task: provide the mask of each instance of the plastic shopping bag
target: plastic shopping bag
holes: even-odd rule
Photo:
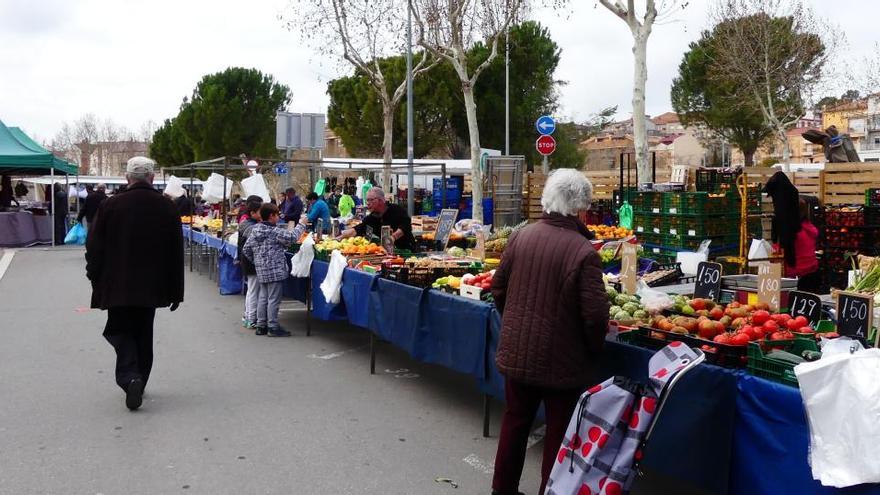
[[[877,427],[877,406],[880,402],[880,381],[876,378],[880,373],[880,349],[871,348],[850,353],[844,352],[825,357],[817,361],[799,364],[794,368],[808,420],[810,435],[809,463],[812,469],[813,478],[825,485],[840,488],[866,483],[880,483],[880,464],[876,460],[880,454],[880,431]]]
[[[321,283],[320,288],[327,302],[331,304],[338,304],[340,300],[343,273],[347,265],[346,259],[338,249],[332,252],[327,274],[325,280]]]
[[[179,178],[173,175],[168,178],[164,192],[164,193],[172,198],[177,198],[185,194],[185,190],[183,186],[183,181]]]
[[[78,245],[84,245],[86,240],[86,228],[80,223],[76,223],[70,230],[65,237],[64,242],[65,244]]]
[[[752,239],[748,254],[748,260],[765,259],[769,258],[773,251],[772,246],[768,241],[760,239]]]
[[[221,175],[216,173],[212,173],[204,184],[204,188],[202,198],[207,204],[215,204],[223,201],[224,195],[224,177]],[[233,181],[225,178],[225,197],[228,198],[231,196],[231,192],[233,185]]]
[[[256,174],[252,176],[241,180],[241,185],[245,198],[254,195],[261,197],[265,203],[270,202],[271,196],[265,182],[264,178],[262,174]]]
[[[314,258],[314,248],[315,242],[310,234],[303,242],[298,252],[292,258],[291,276],[300,278],[304,278],[309,276],[312,262]]]

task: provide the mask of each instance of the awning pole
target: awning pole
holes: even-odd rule
[[[56,241],[55,236],[55,226],[54,195],[54,168],[50,168],[50,214],[52,233],[52,245],[54,246]]]

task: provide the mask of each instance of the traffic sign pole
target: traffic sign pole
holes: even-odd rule
[[[543,157],[543,163],[542,170],[545,175],[549,173],[549,155],[555,151],[556,143],[555,139],[551,136],[556,128],[556,122],[550,115],[545,115],[538,118],[535,123],[535,128],[540,135],[536,142],[536,149]]]

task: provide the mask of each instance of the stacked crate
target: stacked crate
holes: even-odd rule
[[[663,262],[673,259],[679,251],[695,251],[704,240],[711,239],[710,250],[712,256],[737,255],[739,246],[740,198],[737,193],[713,194],[706,192],[661,192],[642,191],[627,193],[634,212],[633,229],[649,255]],[[750,212],[760,211],[760,194],[756,192],[748,198]],[[754,236],[760,236],[760,222],[754,221],[748,231]]]
[[[830,287],[839,288],[845,288],[847,284],[848,271],[853,269],[853,258],[858,254],[873,256],[880,255],[880,207],[872,206],[868,206],[861,208],[851,208],[827,207],[824,213],[824,228],[820,230],[823,252],[823,264],[825,268],[826,281]]]

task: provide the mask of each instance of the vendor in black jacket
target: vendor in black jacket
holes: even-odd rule
[[[366,194],[366,205],[370,211],[361,224],[352,229],[348,229],[342,232],[341,238],[352,237],[356,235],[367,237],[368,229],[371,229],[373,236],[381,237],[381,227],[390,226],[395,244],[395,248],[412,251],[415,245],[415,241],[412,232],[411,219],[405,210],[399,205],[386,203],[384,191],[378,187],[373,187]]]
[[[99,206],[107,199],[106,190],[106,185],[102,183],[98,183],[94,191],[89,193],[85,200],[85,203],[78,216],[77,221],[82,222],[85,218],[85,223],[82,224],[88,228],[90,224],[92,224],[98,211]]]

